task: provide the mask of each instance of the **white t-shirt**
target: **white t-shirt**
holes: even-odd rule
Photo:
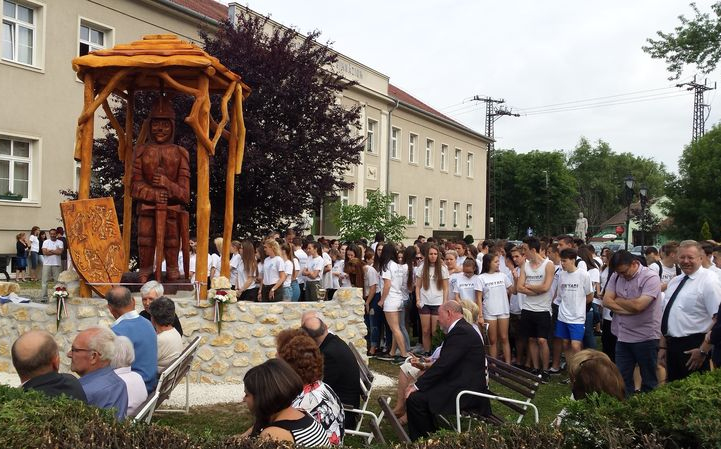
[[[427,290],[423,288],[422,282],[421,281],[420,296],[420,301],[421,307],[426,305],[433,306],[440,306],[444,302],[443,294],[443,290],[438,288],[435,277],[435,270],[433,266],[429,270],[429,289]],[[414,273],[417,281],[422,278],[423,268],[423,264],[422,264],[414,269]],[[443,280],[447,280],[450,276],[447,267],[441,264],[441,276]]]
[[[508,279],[506,275],[500,272],[493,273],[484,273],[479,276],[482,294],[483,304],[483,316],[489,316],[506,315],[510,313],[509,306],[509,301],[507,289],[512,286],[512,282]]]
[[[248,278],[246,274],[245,269],[244,263],[241,257],[239,258],[237,271],[238,285],[241,289],[243,285],[247,282]],[[254,273],[251,273],[252,282],[249,284],[248,289],[252,289],[257,287],[256,277]]]
[[[352,287],[349,277],[345,275],[344,270],[344,260],[339,259],[334,263],[331,271],[333,274],[333,288],[337,289],[341,287]]]
[[[325,262],[322,256],[317,256],[311,259],[309,256],[307,263],[307,268],[310,272],[317,271],[317,277],[306,276],[306,281],[319,281],[322,279],[323,271],[325,264]]]
[[[61,266],[61,255],[43,255],[42,257],[43,265],[52,266]],[[46,239],[43,243],[42,249],[46,249],[51,250],[63,249],[64,247],[62,240],[58,239],[54,241],[50,239]]]
[[[376,284],[376,293],[378,292],[377,287],[378,289],[378,281],[379,277],[377,272],[372,266],[368,265],[364,267],[365,271],[364,276],[364,295],[366,299],[370,291],[372,285]]]
[[[551,312],[551,302],[553,293],[550,289],[546,292],[538,295],[526,295],[521,309],[536,312]],[[530,260],[526,261],[523,268],[526,276],[526,284],[533,285],[540,285],[544,283],[546,274],[545,272],[547,264],[553,264],[550,260],[546,258],[541,263],[536,269],[532,268]]]
[[[301,249],[299,249],[294,252],[294,254],[299,264],[299,273],[297,277],[298,284],[305,284],[305,277],[302,273],[305,268],[306,268],[307,264],[308,256],[306,252]]]
[[[33,252],[39,252],[39,241],[38,237],[32,234],[29,237],[30,247],[30,251]]]
[[[334,287],[332,271],[333,262],[331,257],[325,252],[323,252],[322,256],[324,263],[324,268],[330,265],[330,270],[322,274],[322,280],[321,287],[327,289],[338,288]]]
[[[183,345],[182,338],[175,328],[171,328],[171,329],[164,331],[157,335],[157,351],[158,359],[157,368],[159,373],[166,368],[179,356],[183,349]]]
[[[555,296],[553,300],[553,304],[557,306],[560,304],[560,299],[556,293],[557,292],[558,282],[561,270],[562,271],[563,271],[560,265],[556,265],[554,269],[554,279],[552,284],[551,291]]]
[[[280,273],[285,271],[285,264],[283,260],[280,256],[275,256],[271,257],[269,256],[264,259],[263,268],[263,286],[273,285],[277,283],[280,278]]]
[[[215,278],[220,277],[221,263],[221,259],[219,255],[214,253],[209,256],[209,260],[210,264],[209,263],[208,273],[210,273],[210,271],[211,267],[216,269],[214,270],[213,277]]]
[[[559,275],[558,294],[561,300],[559,305],[558,320],[570,324],[584,324],[586,319],[586,296],[594,291],[592,290],[591,279],[588,272],[583,270],[578,269],[572,273],[564,271]]]
[[[463,255],[459,255],[457,258],[456,262],[458,266],[462,267],[467,257],[468,256]]]
[[[463,273],[452,273],[454,274],[450,274],[449,278],[448,287],[448,300],[455,300],[455,294],[457,283],[457,275]]]
[[[480,283],[480,279],[478,275],[473,275],[469,278],[462,272],[453,275],[456,279],[454,290],[454,293],[458,293],[461,300],[468,300],[476,302],[475,291],[482,291],[482,287]]]
[[[511,296],[510,303],[510,313],[516,315],[520,315],[526,298],[526,294],[518,293]],[[513,275],[509,269],[509,273],[507,276],[512,283],[513,280]],[[514,268],[517,275],[521,274],[520,273],[520,269],[518,267]]]
[[[242,259],[241,255],[236,253],[231,257],[230,264],[230,278],[231,286],[236,286],[238,281],[238,268],[242,263]]]
[[[606,286],[609,275],[609,269],[607,266],[600,274],[600,281],[601,291],[603,292]],[[607,320],[612,320],[611,310],[606,307],[603,307],[602,314],[602,319]],[[595,303],[595,298],[594,301]]]
[[[283,283],[283,287],[290,287],[291,285],[294,268],[294,262],[291,260],[285,260],[284,262],[283,260],[284,266],[284,270],[286,274],[286,278]]]
[[[403,286],[407,281],[408,269],[407,265],[403,264],[401,265],[393,261],[389,261],[388,265],[385,270],[382,270],[381,276],[383,280],[388,279],[391,281],[391,286],[388,294],[385,301],[398,301],[402,302],[405,298],[403,291]]]

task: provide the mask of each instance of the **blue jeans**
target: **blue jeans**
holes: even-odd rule
[[[635,392],[635,388],[633,376],[634,368],[638,364],[642,380],[641,391],[646,392],[653,390],[658,385],[656,366],[657,368],[657,356],[659,344],[659,339],[654,339],[636,343],[625,343],[617,340],[615,351],[615,362],[624,380],[626,394],[627,398]]]
[[[382,307],[377,306],[380,299],[380,293],[376,293],[370,303],[369,312],[364,315],[364,319],[368,332],[366,338],[369,342],[370,346],[377,349],[380,347],[380,328],[383,322],[384,317]]]
[[[407,328],[405,319],[409,302],[410,301],[404,301],[398,317],[399,321],[399,326],[402,334],[404,338],[404,344],[405,352],[410,351],[410,339]]]
[[[584,349],[596,349],[596,339],[594,335],[594,330],[593,326],[594,320],[594,312],[592,307],[586,314],[585,329],[583,344]]]
[[[291,301],[294,302],[298,302],[301,294],[301,291],[297,280],[293,280],[291,283]]]

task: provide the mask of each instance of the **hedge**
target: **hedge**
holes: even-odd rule
[[[637,395],[622,403],[606,396],[594,396],[584,401],[561,400],[568,411],[560,430],[544,425],[508,425],[496,427],[483,424],[469,432],[459,435],[445,430],[422,442],[396,446],[408,449],[463,449],[467,448],[492,449],[520,448],[529,449],[642,448],[646,449],[679,448],[721,448],[721,370],[693,377],[661,387],[651,393]],[[169,427],[116,422],[111,413],[68,399],[51,399],[39,393],[28,392],[0,385],[0,447],[10,449],[28,448],[119,449],[169,448],[188,449],[271,449],[290,446],[271,442],[188,434]]]

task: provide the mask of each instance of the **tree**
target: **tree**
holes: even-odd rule
[[[272,28],[268,18],[241,15],[237,26],[227,22],[221,24],[215,34],[201,33],[205,50],[242,78],[253,90],[242,106],[247,131],[242,173],[236,178],[234,211],[235,223],[234,235],[258,236],[299,221],[304,212],[318,209],[322,201],[340,189],[352,188],[352,183],[344,181],[343,176],[350,167],[359,163],[364,140],[352,129],[359,129],[359,108],[345,108],[336,102],[338,95],[351,84],[331,70],[338,56],[329,47],[318,42],[319,32],[315,31],[305,37],[288,28]],[[106,136],[95,141],[93,189],[93,196],[115,196],[117,206],[122,195],[122,165],[117,159],[117,140],[110,127],[106,127]],[[210,163],[211,235],[222,233],[223,227],[225,188],[225,171],[228,153],[227,143],[221,138]],[[173,101],[177,113],[175,141],[191,152],[191,172],[196,173],[195,159],[196,143],[192,130],[181,120],[189,113],[192,99],[178,95]],[[136,97],[135,118],[135,137],[139,133],[141,122],[149,113],[155,93],[138,93]],[[191,224],[194,224],[196,179],[191,179]],[[125,113],[116,106],[115,111],[120,124],[124,122]],[[220,111],[216,109],[210,111],[214,117],[220,117]],[[119,217],[122,222],[122,210],[118,209]]]
[[[667,207],[668,216],[672,218],[669,230],[670,235],[678,239],[693,238],[699,235],[699,231],[705,222],[708,222],[711,236],[715,239],[721,239],[721,197],[718,193],[721,189],[721,127],[718,124],[695,142],[685,147],[679,162],[679,178],[670,185],[668,194],[670,201]]]
[[[700,235],[700,239],[703,240],[709,240],[712,238],[712,234],[711,234],[709,222],[706,219],[703,224],[701,228]]]
[[[696,15],[691,20],[682,15],[678,17],[681,23],[673,32],[668,33],[657,31],[658,39],[647,38],[649,45],[641,48],[655,59],[665,59],[668,71],[673,74],[668,79],[677,79],[681,76],[684,66],[694,64],[700,72],[708,74],[714,70],[721,59],[721,2],[717,2],[711,5],[712,14],[706,13],[701,13],[695,3],[689,4]]]
[[[364,238],[371,241],[376,232],[380,231],[384,233],[386,240],[395,241],[401,241],[405,236],[405,227],[411,222],[408,218],[390,210],[392,202],[392,195],[382,193],[378,190],[368,192],[366,206],[358,205],[345,205],[340,207],[337,221],[340,231],[341,238],[346,241],[357,241]]]

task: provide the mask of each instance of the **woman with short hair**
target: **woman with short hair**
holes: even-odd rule
[[[292,403],[293,407],[305,410],[322,425],[325,430],[331,445],[338,445],[342,444],[344,433],[344,412],[340,400],[332,388],[323,382],[323,357],[315,341],[307,335],[296,335],[278,346],[278,357],[286,361],[301,378],[304,385],[302,391]]]

